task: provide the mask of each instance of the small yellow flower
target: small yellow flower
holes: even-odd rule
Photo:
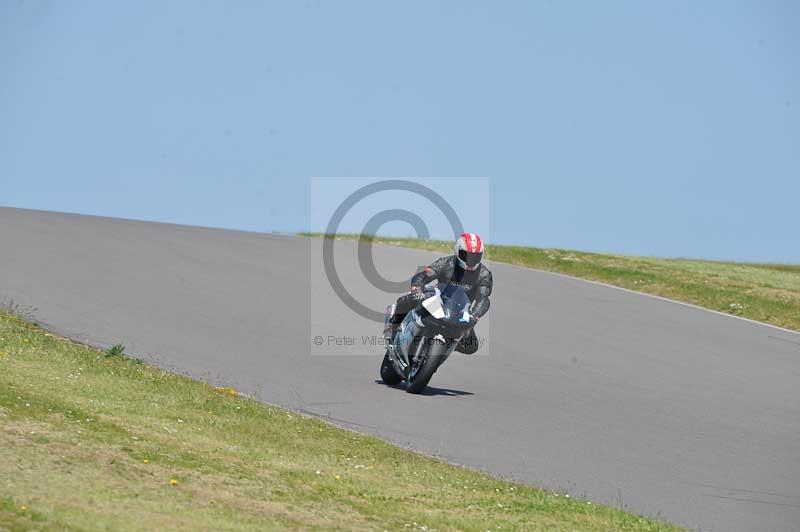
[[[335,479],[338,480],[342,479],[341,478],[341,476],[339,475],[335,475]]]
[[[170,480],[170,484],[173,486],[176,486],[178,483],[178,481],[174,478]]]
[[[26,338],[24,338],[23,341],[25,343],[30,343],[30,340]]]
[[[149,464],[149,459],[144,459],[143,462],[145,464]]]
[[[233,396],[234,397],[238,395],[238,393],[234,388],[228,387],[216,387],[215,389],[216,391],[229,396]]]
[[[29,508],[27,506],[23,505],[20,507],[21,511],[25,511]]]

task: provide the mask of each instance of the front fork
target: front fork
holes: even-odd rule
[[[416,334],[421,328],[417,322],[416,310],[411,310],[403,321],[399,330],[388,346],[396,371],[407,378],[410,372],[425,354],[425,350],[430,348],[433,341],[447,342],[438,334],[431,339],[426,336]],[[447,349],[447,353],[440,363],[440,365],[447,359],[457,343],[459,339],[452,339],[453,345]]]
[[[413,310],[408,313],[403,321],[400,325],[400,329],[394,336],[388,347],[392,358],[395,364],[395,368],[399,374],[407,376],[412,362],[417,360],[426,344],[425,337],[416,335],[419,328],[416,318],[416,312]]]

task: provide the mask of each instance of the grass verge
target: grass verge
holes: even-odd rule
[[[264,405],[238,395],[233,389],[218,388],[157,369],[125,356],[120,345],[104,352],[57,337],[3,310],[0,314],[0,530],[190,529],[238,530],[243,529],[406,530],[676,530],[671,525],[553,493],[500,480],[393,447],[377,439],[333,427],[321,421]]]
[[[560,273],[601,282],[697,305],[706,308],[771,324],[800,332],[800,265],[741,263],[685,259],[668,259],[501,245],[487,245],[485,255],[489,260]],[[364,237],[371,241],[383,244],[452,253],[452,242],[386,237]],[[336,234],[335,239],[358,240],[358,234]],[[302,233],[303,236],[324,237],[319,233]]]

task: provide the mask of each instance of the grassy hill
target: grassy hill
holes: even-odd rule
[[[488,260],[561,273],[689,303],[706,308],[771,324],[800,332],[800,265],[739,263],[686,259],[657,258],[502,245],[487,245],[485,255]],[[452,253],[452,242],[385,237],[366,237],[371,241],[383,244]],[[354,234],[338,234],[335,238],[353,240],[360,237]],[[324,236],[316,233],[306,233],[305,236]]]
[[[219,388],[154,368],[126,356],[120,346],[104,352],[60,338],[19,318],[13,311],[0,311],[0,530],[259,530],[282,529],[325,530],[675,530],[671,525],[565,496],[505,481],[396,448],[377,439],[333,427],[321,421],[262,404],[239,395],[235,390]]]

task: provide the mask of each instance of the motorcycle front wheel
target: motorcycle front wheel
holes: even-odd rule
[[[428,347],[428,351],[423,360],[416,368],[412,367],[406,380],[406,392],[414,394],[419,394],[425,389],[436,370],[446,356],[446,345],[442,342],[436,341]]]

